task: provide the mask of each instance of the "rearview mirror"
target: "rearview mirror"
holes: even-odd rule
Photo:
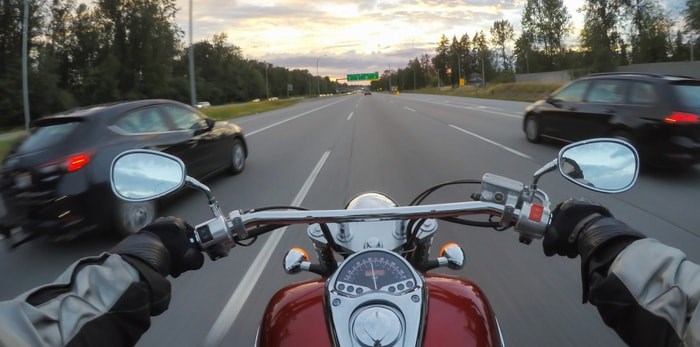
[[[185,165],[176,157],[160,152],[148,150],[133,150],[120,153],[112,163],[110,175],[112,190],[119,198],[129,201],[148,201],[166,195],[180,188],[184,185],[186,177]]]
[[[614,139],[594,139],[579,142],[566,146],[560,151],[558,159],[558,167],[561,174],[570,181],[587,189],[607,193],[618,193],[630,189],[636,181],[639,169],[639,159],[636,150],[626,142]]]

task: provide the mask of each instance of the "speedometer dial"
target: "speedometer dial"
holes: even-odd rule
[[[353,258],[341,269],[338,277],[336,287],[340,290],[344,290],[351,285],[355,288],[365,288],[359,291],[360,293],[365,289],[372,291],[377,291],[381,290],[393,292],[397,287],[392,286],[413,279],[411,271],[404,262],[395,255],[384,252],[376,252],[370,251],[359,255]]]

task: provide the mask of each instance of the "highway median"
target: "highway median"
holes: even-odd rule
[[[560,87],[565,83],[526,82],[515,83],[502,83],[490,85],[482,88],[474,86],[453,87],[449,86],[438,88],[432,87],[415,90],[406,90],[405,93],[414,93],[470,97],[531,102],[545,98],[551,93]]]

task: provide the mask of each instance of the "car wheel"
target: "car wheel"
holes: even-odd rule
[[[152,200],[143,202],[130,202],[118,200],[116,203],[115,214],[115,223],[116,231],[122,235],[127,236],[135,233],[142,228],[155,220],[157,209],[156,202]]]
[[[231,152],[231,159],[230,174],[235,175],[241,173],[244,169],[245,165],[246,157],[245,149],[242,142],[238,139],[234,139]]]
[[[535,143],[539,143],[541,140],[541,138],[539,126],[539,122],[532,116],[527,116],[525,122],[525,131],[526,139],[530,142]]]

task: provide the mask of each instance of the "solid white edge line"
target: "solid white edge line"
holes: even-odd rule
[[[307,111],[289,118],[272,124],[256,130],[245,134],[246,137],[249,137],[260,132],[271,128],[284,123],[322,109],[338,103],[345,100],[338,100],[338,101]]]
[[[354,113],[355,112],[351,112],[348,117],[347,120],[350,120]]]
[[[522,119],[522,116],[515,115],[499,112],[489,110],[476,107],[460,105],[450,104],[450,101],[446,101],[442,103],[433,102],[426,100],[415,99],[415,100],[434,104],[459,108],[481,112],[483,112],[501,115],[509,117],[514,118]],[[482,106],[486,108],[491,108],[486,106]]]
[[[410,111],[415,112],[417,111],[411,108],[407,107],[404,106],[404,108]]]
[[[226,334],[231,328],[247,299],[257,283],[271,256],[284,234],[286,227],[273,232],[263,245],[260,251],[245,274],[220,313],[206,337],[203,346],[218,346]],[[300,205],[308,192],[331,152],[329,149],[323,155],[307,179],[294,199],[292,205]]]
[[[482,140],[489,143],[506,150],[517,155],[527,159],[533,159],[531,156],[510,148],[506,146],[491,140],[484,137],[468,131],[454,125],[450,124],[449,126],[455,129]]]

